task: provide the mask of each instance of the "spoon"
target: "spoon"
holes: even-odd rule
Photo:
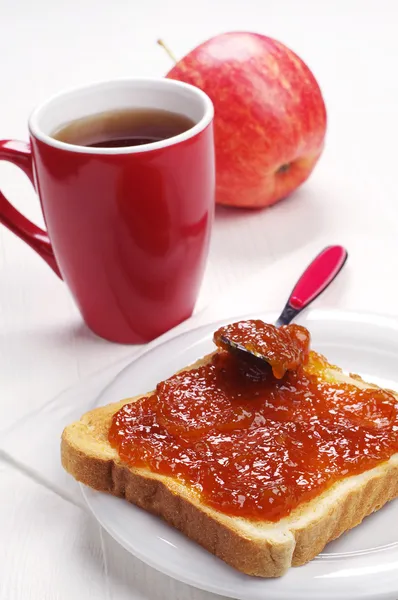
[[[329,286],[339,273],[343,267],[348,257],[348,252],[341,246],[335,245],[327,247],[318,254],[303,273],[292,290],[287,302],[282,311],[275,324],[276,327],[287,325],[299,314],[306,308]],[[241,343],[236,342],[226,335],[221,335],[219,339],[222,343],[222,347],[227,350],[239,355],[243,358],[253,357],[270,364],[270,357],[253,349],[248,347]]]

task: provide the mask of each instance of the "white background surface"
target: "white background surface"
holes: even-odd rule
[[[272,266],[274,293],[264,299],[264,309],[279,308],[293,282],[279,263],[300,269],[318,250],[330,243],[344,243],[351,254],[346,274],[319,304],[398,314],[396,275],[398,271],[398,195],[397,191],[398,87],[398,8],[394,0],[260,0],[203,0],[199,2],[147,0],[70,0],[66,2],[0,0],[0,138],[27,138],[26,118],[34,106],[62,88],[97,80],[121,76],[164,75],[171,63],[155,42],[161,35],[179,56],[212,34],[235,29],[255,30],[280,39],[297,52],[310,66],[322,87],[330,118],[326,150],[311,180],[289,200],[261,213],[218,210],[208,269],[201,297],[202,306],[234,284],[240,285],[244,277]],[[145,567],[138,572],[130,572],[122,550],[107,539],[105,545],[98,527],[84,513],[0,463],[0,600],[61,600],[73,597],[104,599],[202,599],[210,597],[175,583]],[[133,352],[135,348],[110,344],[94,337],[84,326],[65,287],[29,248],[1,227],[0,236],[0,430],[88,374]],[[10,165],[0,163],[0,186],[26,215],[42,225],[39,204],[23,175]],[[105,575],[110,569],[115,574],[110,585]]]

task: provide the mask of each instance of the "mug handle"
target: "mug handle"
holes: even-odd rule
[[[47,232],[38,227],[30,221],[12,206],[0,190],[0,222],[38,253],[41,257],[51,268],[59,278],[62,278]],[[24,142],[9,140],[0,141],[0,161],[8,161],[21,169],[28,177],[35,188],[32,155],[30,145]]]

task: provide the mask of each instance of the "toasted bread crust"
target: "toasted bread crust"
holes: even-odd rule
[[[292,529],[296,542],[292,560],[292,566],[302,566],[320,554],[328,543],[361,523],[365,517],[378,510],[388,502],[398,497],[398,461],[391,460],[381,466],[369,471],[370,476],[364,485],[355,487],[345,494],[338,503],[334,503],[327,513],[319,519],[315,519],[305,527]]]
[[[281,522],[282,532],[277,539],[251,536],[234,524],[235,520],[204,506],[193,496],[181,494],[180,485],[167,478],[147,471],[130,468],[121,462],[115,450],[109,445],[107,437],[113,414],[125,403],[135,401],[139,397],[90,411],[78,422],[66,427],[62,435],[61,454],[62,465],[75,479],[92,488],[123,498],[147,511],[159,516],[228,564],[246,574],[264,577],[277,577],[283,575],[290,566],[300,566],[311,560],[323,550],[327,543],[359,524],[364,518],[398,495],[398,456],[368,472],[366,482],[350,487],[338,494],[338,501],[332,502],[317,515],[314,509],[319,501],[331,494],[331,490],[337,490],[339,483],[304,507],[311,516],[304,525],[292,514]]]
[[[94,489],[123,498],[151,513],[157,515],[228,564],[247,574],[268,577],[277,577],[283,574],[292,563],[293,543],[276,545],[263,540],[259,541],[244,536],[215,519],[200,507],[179,495],[164,482],[156,478],[139,473],[118,461],[87,454],[75,444],[74,437],[68,426],[63,432],[61,446],[61,458],[63,467],[77,480]]]
[[[160,517],[231,566],[244,573],[262,577],[278,577],[284,574],[289,567],[303,565],[318,555],[329,542],[360,523],[367,516],[398,496],[398,454],[394,455],[390,460],[361,475],[346,478],[310,502],[299,507],[277,524],[262,523],[267,531],[256,532],[256,522],[251,529],[243,524],[251,522],[227,516],[206,506],[183,484],[145,469],[135,469],[124,464],[108,441],[108,433],[113,415],[126,403],[139,400],[140,396],[92,410],[75,423],[65,428],[61,443],[61,458],[63,467],[77,480],[94,489],[120,497]],[[184,370],[194,368],[208,361],[212,355],[208,355]],[[372,386],[363,382],[357,385]]]

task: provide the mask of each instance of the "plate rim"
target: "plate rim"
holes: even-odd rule
[[[222,319],[207,322],[184,331],[176,333],[167,339],[160,341],[155,340],[149,344],[147,348],[132,357],[131,361],[120,370],[104,387],[96,397],[93,404],[93,409],[102,405],[97,402],[123,373],[124,373],[135,363],[141,360],[151,352],[177,340],[197,332],[212,325],[216,326],[228,322],[236,320],[245,320],[254,317],[253,311],[248,313],[236,315]],[[398,315],[389,315],[372,311],[365,311],[350,309],[320,308],[308,308],[298,315],[301,317],[308,318],[312,315],[321,315],[325,313],[330,313],[348,317],[355,315],[366,317],[366,321],[391,322],[395,322],[398,331]],[[275,321],[279,314],[276,310],[266,310],[263,312],[256,311],[256,314],[268,315],[272,315]],[[295,318],[292,322],[296,322]]]
[[[122,537],[96,513],[89,498],[93,494],[102,494],[80,484],[83,497],[91,513],[108,534],[130,554],[156,570],[170,577],[183,583],[202,590],[222,596],[230,596],[235,597],[233,588],[220,588],[207,582],[203,585],[193,581],[183,573],[167,569],[164,564],[160,565],[153,557],[134,549],[134,552],[124,544]],[[174,335],[162,341],[152,344],[141,353],[137,355],[108,382],[94,400],[93,407],[102,406],[101,399],[120,377],[135,365],[147,357],[150,353],[158,351],[170,344],[182,341],[186,337],[199,337],[200,333],[227,322],[253,318],[253,311],[243,314],[210,321]],[[326,316],[330,320],[337,320],[350,322],[354,321],[398,330],[398,317],[394,315],[388,315],[381,313],[357,310],[351,310],[327,308],[316,308],[305,312],[302,316],[307,322],[323,320]],[[378,592],[377,598],[381,600],[395,600],[398,593],[398,578],[393,583],[394,589]],[[257,316],[263,317],[266,315],[276,319],[277,311],[256,311]],[[375,590],[354,598],[376,600]],[[268,598],[289,598],[287,595],[275,595],[271,590],[269,597],[266,589],[263,589]],[[397,546],[386,549],[382,551],[397,554]],[[265,585],[270,579],[253,578]]]

